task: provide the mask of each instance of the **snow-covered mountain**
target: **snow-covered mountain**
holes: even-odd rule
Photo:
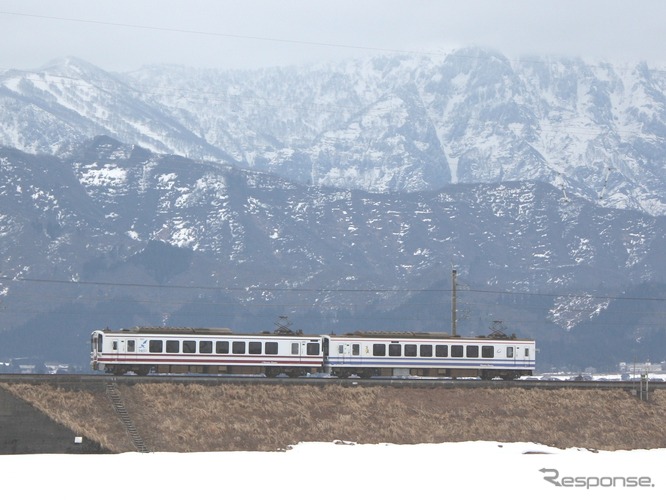
[[[124,327],[140,324],[227,326],[240,330],[270,329],[277,316],[287,314],[298,328],[318,332],[358,330],[449,330],[452,267],[459,271],[460,334],[484,334],[498,318],[517,334],[538,338],[546,364],[606,365],[638,355],[666,357],[660,308],[666,297],[666,174],[666,73],[640,63],[631,68],[554,59],[512,61],[495,53],[470,48],[438,58],[396,56],[306,67],[234,72],[155,67],[114,75],[76,59],[61,60],[33,72],[5,71],[0,76],[0,256],[0,351],[79,359],[86,357],[88,331],[101,326]]]
[[[68,159],[26,153],[7,148],[0,149],[0,241],[3,318],[0,346],[10,351],[50,348],[50,356],[86,356],[88,332],[97,327],[160,323],[183,326],[229,326],[238,330],[269,329],[277,316],[286,314],[301,328],[318,333],[359,329],[448,330],[450,325],[450,268],[458,269],[460,280],[461,334],[485,334],[493,320],[502,319],[514,332],[548,342],[588,325],[624,301],[611,299],[627,293],[635,297],[649,283],[666,283],[666,219],[630,210],[607,209],[573,195],[564,200],[561,190],[540,181],[450,185],[430,192],[375,193],[302,185],[273,175],[169,155],[160,155],[101,136],[70,152]],[[609,349],[631,340],[639,331],[646,339],[641,349],[660,342],[659,328],[648,328],[635,314],[623,315]],[[650,300],[665,294],[658,286],[651,289]]]
[[[0,76],[0,114],[4,125],[0,133],[0,143],[29,152],[65,155],[81,141],[101,133],[161,153],[182,155],[195,160],[210,160],[276,174],[300,183],[374,192],[437,190],[450,184],[526,181],[548,182],[567,196],[579,195],[602,206],[637,209],[653,215],[666,214],[666,71],[654,69],[642,62],[630,67],[571,59],[510,60],[500,54],[478,49],[464,49],[441,57],[393,56],[304,67],[275,68],[252,71],[195,70],[183,67],[149,67],[127,74],[111,74],[76,59],[62,60],[33,72],[8,71]]]

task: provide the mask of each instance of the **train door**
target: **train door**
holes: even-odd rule
[[[307,342],[291,342],[291,354],[293,363],[300,364],[302,356],[306,352]]]
[[[361,363],[361,343],[349,343],[345,342],[344,344],[339,344],[339,354],[343,364],[348,365],[357,365]]]
[[[515,350],[516,354],[515,359],[515,364],[521,367],[528,366],[531,354],[530,346],[520,345],[522,346],[516,346]]]
[[[513,361],[512,365],[515,367],[522,367],[528,364],[531,355],[529,346],[517,345],[511,346],[506,346],[506,355],[509,360]]]
[[[136,354],[136,341],[133,339],[127,339],[119,338],[121,339],[114,340],[112,348],[117,356],[117,359],[122,362],[133,361],[136,359],[135,352]]]

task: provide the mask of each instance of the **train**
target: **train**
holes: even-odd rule
[[[487,380],[498,378],[509,380],[534,374],[536,359],[536,345],[533,339],[521,339],[503,334],[473,337],[462,337],[433,332],[357,332],[335,335],[308,335],[282,328],[272,332],[236,333],[226,328],[193,328],[136,327],[129,329],[93,331],[91,335],[91,366],[93,370],[119,375],[131,373],[139,375],[158,374],[263,375],[270,378],[284,375],[290,377],[311,376],[317,374],[342,378],[355,376],[365,378],[376,376],[391,377],[409,376],[458,378],[475,377]]]

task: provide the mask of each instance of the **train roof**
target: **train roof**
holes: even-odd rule
[[[528,341],[533,339],[522,338],[518,338],[514,335],[509,335],[496,333],[492,333],[488,335],[471,336],[467,337],[455,336],[447,332],[422,332],[400,331],[356,331],[354,332],[337,335],[337,337],[360,338],[397,339],[397,338],[432,339],[449,339],[454,340],[477,339],[506,340],[515,340]]]

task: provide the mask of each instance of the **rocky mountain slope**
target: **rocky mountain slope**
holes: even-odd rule
[[[0,115],[3,119],[0,143],[31,153],[47,153],[65,156],[82,141],[100,133],[165,154],[179,154],[197,161],[212,160],[258,171],[270,172],[303,184],[378,192],[437,190],[450,184],[489,183],[527,180],[550,183],[567,196],[579,196],[604,206],[640,210],[655,216],[666,212],[666,95],[666,72],[642,62],[630,67],[571,59],[510,60],[500,54],[478,49],[464,49],[440,57],[390,56],[332,64],[235,72],[172,67],[151,67],[124,74],[111,74],[74,58],[59,61],[33,72],[6,71],[0,77]]]
[[[459,270],[460,334],[486,334],[492,321],[501,320],[513,332],[553,344],[546,359],[556,365],[574,361],[562,353],[573,348],[582,364],[588,354],[602,352],[596,334],[572,336],[572,332],[604,323],[604,314],[612,314],[616,322],[602,342],[619,361],[639,335],[646,340],[638,347],[654,354],[662,350],[662,329],[654,322],[665,293],[657,284],[665,282],[666,219],[636,211],[604,208],[539,181],[451,185],[433,191],[376,193],[301,185],[270,174],[150,152],[101,135],[70,151],[67,158],[30,154],[6,147],[0,150],[0,238],[3,320],[0,348],[9,353],[33,353],[77,360],[87,357],[87,337],[92,328],[156,324],[199,326],[228,326],[245,332],[271,328],[278,315],[288,315],[296,327],[319,333],[360,329],[415,330],[450,330],[451,268]],[[642,315],[632,314],[632,300],[652,282]]]

